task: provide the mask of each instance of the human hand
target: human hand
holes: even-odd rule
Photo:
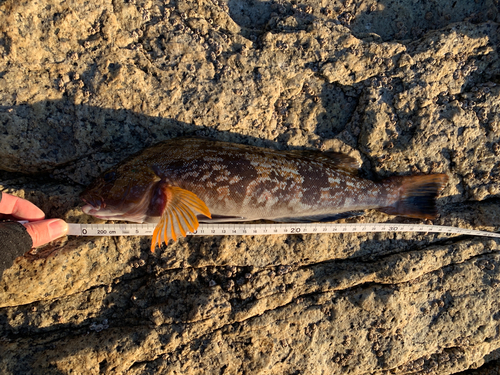
[[[0,279],[4,270],[11,267],[15,258],[22,255],[33,247],[40,246],[66,234],[68,230],[68,224],[60,219],[52,219],[44,220],[45,214],[37,207],[29,201],[4,193],[0,192],[0,219],[17,219],[28,220],[28,223],[22,224],[15,222],[0,222]]]
[[[66,234],[68,230],[68,224],[60,219],[54,219],[42,220],[45,216],[42,210],[27,200],[4,193],[0,195],[0,218],[6,218],[30,221],[27,223],[23,224],[32,240],[32,247],[38,247]]]

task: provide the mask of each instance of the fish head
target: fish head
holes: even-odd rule
[[[143,222],[148,215],[148,212],[154,196],[155,186],[161,179],[156,175],[152,169],[145,165],[123,165],[111,169],[105,172],[95,179],[92,183],[79,197],[86,203],[82,208],[83,212],[94,217],[106,220],[126,220],[136,222]]]

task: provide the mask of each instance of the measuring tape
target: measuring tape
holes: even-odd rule
[[[188,235],[202,236],[211,235],[259,235],[282,234],[294,234],[345,233],[396,232],[424,232],[450,234],[467,235],[500,238],[500,233],[472,230],[449,226],[413,224],[379,223],[358,223],[342,224],[320,223],[282,223],[260,224],[200,224],[197,230],[193,233],[188,232]],[[131,236],[152,235],[157,224],[69,224],[69,230],[68,235],[87,236]]]

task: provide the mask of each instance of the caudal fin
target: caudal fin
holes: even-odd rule
[[[437,216],[436,199],[437,196],[444,186],[448,179],[447,174],[435,174],[429,175],[398,177],[391,178],[383,182],[386,186],[390,196],[399,190],[399,197],[396,197],[396,201],[388,207],[382,208],[378,210],[388,214],[425,219],[432,219]]]

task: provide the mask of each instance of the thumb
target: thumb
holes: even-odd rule
[[[68,226],[66,222],[60,219],[49,219],[47,220],[42,220],[34,222],[29,222],[24,224],[33,241],[33,247],[37,247],[45,244],[53,240],[66,234],[68,230]]]

